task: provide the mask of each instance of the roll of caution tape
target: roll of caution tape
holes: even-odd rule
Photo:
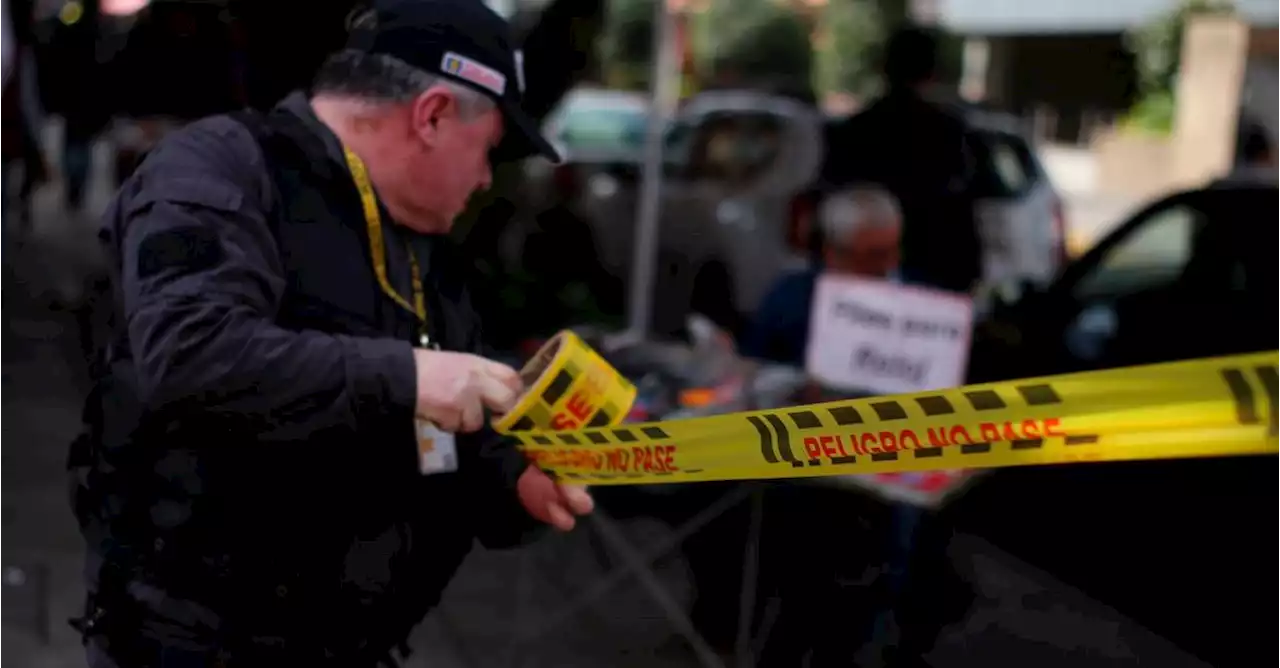
[[[625,418],[635,400],[636,388],[574,333],[569,331],[562,331],[546,343],[520,372],[526,391],[514,409],[494,421],[494,428],[503,433],[536,430],[559,431],[614,426]]]
[[[553,340],[525,370],[533,385],[518,407],[496,426],[519,440],[522,448],[537,466],[564,479],[600,484],[637,484],[744,479],[790,478],[1069,463],[1277,453],[1277,352],[1271,352],[961,387],[952,389],[656,423],[617,425],[635,397],[635,389],[574,335],[566,333]]]

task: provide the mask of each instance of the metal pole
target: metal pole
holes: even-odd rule
[[[656,254],[661,212],[661,183],[663,176],[663,141],[668,120],[672,116],[677,99],[678,65],[675,61],[675,27],[673,19],[666,6],[666,0],[655,0],[654,13],[653,71],[651,77],[652,110],[649,118],[636,225],[629,300],[629,332],[636,337],[645,337],[651,325]]]

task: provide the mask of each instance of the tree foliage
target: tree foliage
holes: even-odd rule
[[[1139,98],[1126,119],[1128,126],[1142,130],[1163,133],[1171,132],[1176,104],[1176,80],[1180,65],[1183,37],[1187,24],[1192,17],[1205,14],[1227,14],[1233,12],[1233,3],[1229,0],[1184,0],[1175,10],[1155,21],[1126,34],[1126,45],[1134,55],[1137,72]]]
[[[1173,90],[1180,63],[1183,35],[1189,21],[1193,16],[1205,14],[1223,14],[1232,12],[1233,4],[1228,0],[1184,0],[1175,10],[1157,20],[1132,31],[1125,36],[1127,45],[1135,57],[1140,90],[1144,93]]]
[[[710,35],[713,43],[703,51],[705,57],[703,67],[711,72],[711,79],[745,87],[760,88],[801,97],[811,97],[814,57],[811,41],[811,29],[806,19],[788,4],[771,0],[716,0],[704,15],[705,35]]]
[[[601,48],[604,64],[605,80],[613,87],[625,89],[647,89],[651,76],[653,44],[655,36],[655,0],[612,0],[609,6]]]
[[[877,0],[830,0],[823,9],[816,41],[816,85],[821,91],[850,93],[859,96],[869,96],[877,90],[880,78],[878,58],[887,30],[887,22],[885,13]]]

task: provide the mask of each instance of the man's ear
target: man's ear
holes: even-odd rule
[[[438,133],[440,120],[456,112],[456,103],[452,93],[442,86],[433,86],[416,97],[411,106],[411,112],[410,124],[414,134],[421,138],[429,144],[433,144]]]

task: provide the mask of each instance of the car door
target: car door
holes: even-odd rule
[[[1201,193],[1192,193],[1167,199],[1145,210],[1070,268],[1056,288],[1064,305],[1061,337],[1058,342],[1072,368],[1099,368],[1157,361],[1165,353],[1155,340],[1162,329],[1171,327],[1187,307],[1170,304],[1170,311],[1153,311],[1151,305],[1167,300],[1171,289],[1178,283],[1194,257],[1194,243],[1218,232],[1209,227],[1208,201]],[[1147,338],[1147,348],[1134,344]]]
[[[1149,323],[1130,323],[1121,331],[1121,318],[1131,304],[1142,302],[1142,295],[1157,294],[1175,282],[1191,257],[1191,241],[1204,228],[1209,216],[1203,198],[1194,193],[1182,193],[1157,201],[1120,226],[1085,255],[1067,267],[1057,281],[1043,290],[1026,285],[1026,293],[1012,299],[1012,303],[998,303],[975,330],[969,380],[976,382],[1115,366],[1123,362],[1117,340],[1132,341],[1131,328]]]
[[[1268,199],[1272,215],[1275,211],[1275,188],[1206,189],[1176,196],[1150,207],[1133,219],[1066,273],[1057,289],[1069,305],[1060,343],[1074,368],[1105,368],[1247,352],[1275,345],[1273,335],[1260,340],[1256,333],[1263,322],[1274,328],[1275,302],[1259,298],[1259,289],[1266,278],[1257,276],[1250,258],[1267,230],[1274,232],[1274,218],[1265,214]],[[1271,284],[1275,283],[1273,256]]]

